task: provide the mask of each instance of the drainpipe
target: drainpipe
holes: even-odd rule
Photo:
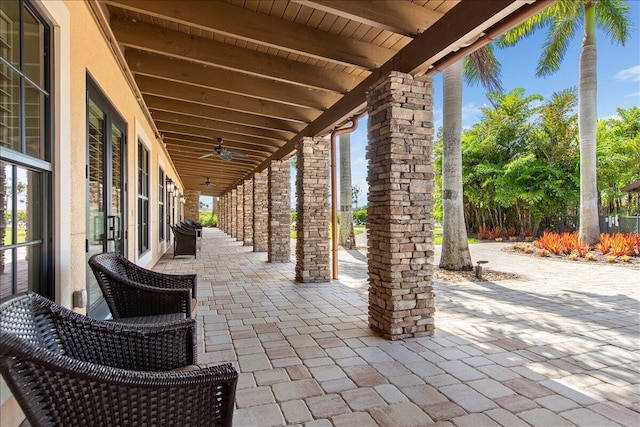
[[[337,212],[337,187],[336,164],[336,136],[352,132],[356,130],[358,126],[358,120],[367,114],[367,109],[350,119],[351,123],[350,127],[335,130],[331,132],[330,155],[331,189],[331,213],[332,235],[332,279],[338,279],[338,235]]]

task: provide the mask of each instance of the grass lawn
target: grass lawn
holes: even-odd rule
[[[442,243],[442,235],[443,231],[441,226],[439,226],[434,228],[434,244],[437,245],[441,245]],[[477,239],[473,238],[467,238],[468,244],[474,244],[481,243],[481,241]]]
[[[12,244],[12,230],[9,228],[5,230],[5,233],[3,241],[3,245],[8,245]],[[26,229],[24,228],[18,228],[17,244],[18,243],[22,243],[26,241]]]

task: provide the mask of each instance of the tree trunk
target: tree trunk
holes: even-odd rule
[[[353,224],[352,201],[351,166],[350,157],[350,134],[343,134],[339,136],[339,141],[340,183],[340,213],[339,244],[346,249],[353,249],[355,246],[355,238]]]
[[[580,149],[580,220],[579,235],[584,243],[592,245],[599,241],[598,196],[596,174],[596,135],[597,119],[596,100],[597,80],[595,34],[595,8],[591,6],[585,6],[585,35],[580,56],[579,69],[579,127]]]
[[[439,267],[449,270],[472,270],[472,264],[468,245],[464,214],[463,196],[461,138],[462,130],[462,91],[463,61],[459,60],[443,71],[443,158],[442,163],[443,177],[442,190],[443,212],[443,235],[441,257]]]

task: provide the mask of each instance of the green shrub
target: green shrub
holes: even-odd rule
[[[353,214],[353,220],[355,225],[366,225],[367,221],[367,209],[359,209],[361,210],[354,211]]]
[[[204,212],[200,212],[199,215],[199,222],[205,227],[216,227],[217,225],[217,215],[209,213]]]

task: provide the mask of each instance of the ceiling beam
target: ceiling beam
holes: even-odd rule
[[[212,118],[217,120],[224,121],[267,129],[292,133],[296,133],[305,127],[305,124],[260,116],[200,104],[160,97],[155,95],[146,95],[143,99],[150,110],[160,110],[170,112],[174,112],[206,118]]]
[[[256,98],[248,97],[203,87],[140,75],[138,75],[135,80],[142,93],[207,105],[279,119],[304,123],[309,123],[321,114],[321,110],[298,107]]]
[[[338,64],[368,70],[379,67],[396,52],[364,42],[295,23],[221,2],[183,1],[169,1],[139,0],[135,1],[119,0],[107,0],[105,3],[121,8],[146,14],[180,24],[235,37],[239,39]]]
[[[260,52],[250,50],[204,38],[197,37],[178,31],[168,29],[155,25],[112,18],[110,24],[119,44],[129,47],[209,65],[307,87],[339,93],[346,93],[366,77],[328,69]]]
[[[294,0],[294,2],[341,17],[412,38],[416,36],[442,17],[443,13],[408,2],[401,2],[396,0]]]
[[[125,56],[130,69],[134,74],[142,74],[180,82],[188,82],[192,84],[247,96],[298,106],[325,110],[340,98],[339,94],[307,88],[287,83],[275,81],[223,69],[210,67],[188,61],[179,60],[169,57],[130,49],[125,52]]]

